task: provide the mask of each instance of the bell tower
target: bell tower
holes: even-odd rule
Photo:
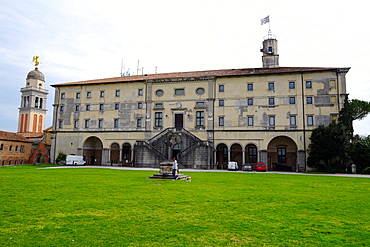
[[[263,53],[262,60],[263,64],[263,68],[275,68],[279,67],[279,61],[278,46],[278,42],[275,35],[272,35],[271,31],[269,31],[268,35],[264,37],[263,46],[261,50],[259,50]]]
[[[46,113],[47,112],[46,105],[48,90],[44,89],[45,80],[44,76],[42,72],[38,70],[38,56],[36,56],[32,58],[35,63],[35,69],[29,72],[26,79],[26,86],[20,89],[21,95],[21,104],[19,110],[18,132],[22,133],[25,132],[43,132],[45,127]]]

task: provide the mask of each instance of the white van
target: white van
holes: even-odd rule
[[[75,155],[67,155],[66,160],[66,165],[85,165],[86,163],[86,161],[85,161],[83,156]]]
[[[228,170],[238,170],[238,163],[236,162],[229,162],[228,165]]]

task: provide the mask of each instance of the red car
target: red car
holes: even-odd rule
[[[264,162],[257,162],[256,167],[256,171],[266,171],[266,163]]]

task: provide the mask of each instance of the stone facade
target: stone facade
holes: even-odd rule
[[[332,121],[336,121],[347,93],[345,76],[350,68],[304,67],[279,67],[276,37],[269,36],[263,43],[263,68],[232,69],[140,75],[58,84],[52,85],[55,89],[51,159],[53,163],[59,151],[69,154],[84,155],[88,164],[99,165],[117,165],[143,167],[158,167],[161,162],[177,157],[180,168],[227,169],[228,161],[237,161],[240,166],[248,162],[254,166],[257,161],[267,162],[269,170],[281,170],[302,171],[306,170],[306,161],[309,138],[313,129],[320,125],[329,125]]]
[[[211,169],[226,169],[227,161],[236,161],[240,164],[266,161],[270,169],[304,170],[311,131],[319,125],[327,125],[337,118],[346,94],[345,75],[350,68],[312,68],[280,67],[278,68],[261,68],[188,72],[134,76],[53,85],[55,89],[52,153],[52,163],[59,151],[69,154],[78,154],[86,156],[87,164],[104,165],[156,166],[161,162],[176,154],[181,167]]]

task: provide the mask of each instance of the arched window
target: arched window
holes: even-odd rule
[[[39,115],[38,128],[38,132],[42,132],[43,124],[43,116],[41,115]]]
[[[35,132],[36,132],[37,124],[37,114],[34,114],[33,123],[32,131]]]

